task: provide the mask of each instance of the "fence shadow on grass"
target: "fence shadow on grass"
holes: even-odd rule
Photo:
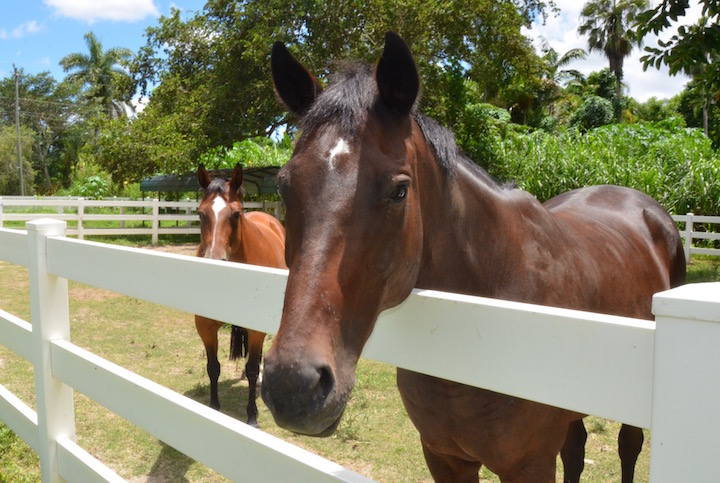
[[[162,441],[162,449],[145,480],[149,483],[190,482],[186,475],[191,466],[196,462],[192,459]],[[242,381],[238,378],[219,381],[218,390],[221,406],[221,412],[243,422],[247,421],[246,407],[248,399],[248,389],[246,380]],[[209,381],[202,386],[186,391],[183,395],[208,406],[210,394]],[[188,434],[188,438],[202,438],[204,435]]]

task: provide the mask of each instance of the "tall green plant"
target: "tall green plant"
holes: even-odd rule
[[[557,135],[549,135],[541,131],[530,134],[512,134],[503,141],[500,162],[491,169],[492,173],[501,178],[515,180],[518,185],[543,201],[563,192],[589,185],[608,184],[628,186],[649,194],[671,212],[681,214],[690,211],[700,214],[715,215],[720,214],[720,160],[713,150],[708,139],[697,129],[687,129],[668,123],[657,125],[639,123],[632,125],[611,125],[592,130],[584,134],[577,130],[569,129]]]

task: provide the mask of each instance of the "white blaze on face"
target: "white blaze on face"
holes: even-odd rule
[[[336,162],[336,158],[341,155],[350,153],[350,148],[347,142],[343,138],[339,138],[335,145],[330,151],[328,158],[328,165],[332,170],[335,166]]]
[[[212,241],[210,249],[210,256],[213,253],[218,225],[219,216],[222,210],[227,207],[227,204],[222,197],[218,195],[214,198],[212,206],[213,211],[215,215],[215,222],[214,226],[213,231]]]

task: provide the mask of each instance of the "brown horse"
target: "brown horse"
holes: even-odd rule
[[[642,193],[622,187],[602,186],[572,191],[542,204],[528,193],[500,185],[461,154],[450,131],[414,111],[420,84],[413,57],[403,39],[389,32],[378,66],[354,66],[339,74],[325,90],[279,41],[273,46],[271,66],[277,93],[289,109],[300,116],[302,133],[289,163],[279,172],[278,185],[286,206],[286,260],[290,269],[279,333],[265,358],[262,396],[280,426],[305,434],[323,436],[335,431],[354,385],[356,364],[380,312],[401,303],[416,287],[650,319],[652,294],[684,282],[685,266],[681,241],[673,220],[659,204]],[[408,414],[418,430],[428,466],[435,480],[453,482],[478,481],[478,469],[484,464],[505,482],[554,481],[557,453],[562,452],[566,481],[577,481],[582,470],[586,434],[580,414],[400,369],[396,380]],[[631,480],[643,437],[642,429],[625,426],[619,438],[624,480]]]
[[[275,217],[263,212],[243,212],[242,194],[242,168],[238,163],[233,172],[230,181],[219,179],[212,180],[204,166],[200,165],[197,172],[198,181],[203,190],[203,198],[197,210],[201,224],[201,241],[196,255],[202,257],[285,269],[284,255],[285,232],[281,223]],[[265,334],[232,325],[230,359],[247,356],[245,371],[249,386],[247,410],[248,424],[257,427],[256,389]],[[211,386],[211,396],[210,407],[219,410],[218,384],[220,365],[217,357],[218,347],[218,330],[224,323],[197,315],[195,319],[196,327],[205,347],[207,358],[207,370]]]

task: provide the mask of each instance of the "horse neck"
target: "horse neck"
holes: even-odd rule
[[[249,245],[252,243],[252,239],[257,236],[257,228],[252,223],[247,220],[244,213],[238,220],[237,230],[235,234],[238,242],[231,245],[235,247],[229,256],[229,260],[234,262],[249,263],[248,255],[252,250]]]
[[[459,162],[450,173],[444,173],[433,160],[428,164],[431,175],[424,176],[431,186],[425,185],[424,189],[437,190],[432,196],[422,196],[423,240],[423,258],[418,278],[418,287],[485,295],[494,295],[498,277],[504,277],[517,260],[522,238],[530,235],[524,231],[526,224],[515,222],[518,218],[543,218],[543,208],[535,198],[522,191],[504,189],[483,172],[463,162]]]

